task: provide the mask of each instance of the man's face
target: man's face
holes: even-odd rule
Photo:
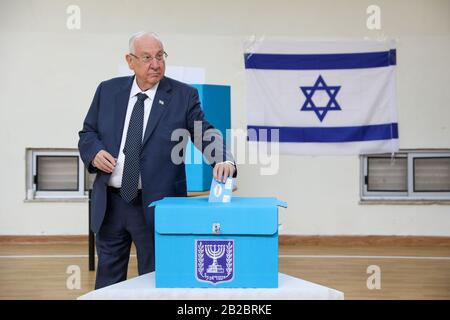
[[[131,70],[135,72],[138,84],[141,88],[141,90],[146,90],[152,87],[163,78],[165,71],[164,49],[160,41],[150,36],[143,36],[136,39],[134,43],[135,51],[134,55],[132,54],[127,54],[126,59]],[[160,57],[160,60],[156,59]]]

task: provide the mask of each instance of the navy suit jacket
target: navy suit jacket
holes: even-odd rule
[[[140,165],[142,184],[142,197],[145,219],[150,226],[154,225],[154,209],[147,207],[150,203],[168,196],[187,196],[185,168],[184,163],[174,164],[171,160],[172,147],[180,142],[171,140],[172,131],[178,128],[188,129],[192,139],[194,132],[194,121],[202,121],[203,132],[214,127],[204,119],[204,114],[201,108],[197,90],[189,85],[164,77],[160,82],[152,105],[150,115],[144,135],[140,161]],[[92,166],[92,162],[98,152],[103,149],[110,153],[113,157],[118,158],[125,117],[134,76],[116,78],[102,82],[97,89],[81,130],[79,134],[79,149],[81,157],[89,172],[97,174],[93,186],[91,204],[91,211],[92,215],[91,228],[93,232],[98,233],[104,219],[107,201],[107,188],[110,175]],[[224,160],[230,160],[227,155],[225,143],[223,143],[223,150]],[[202,140],[202,151],[211,142]]]

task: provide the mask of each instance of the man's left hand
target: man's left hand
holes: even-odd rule
[[[222,162],[216,164],[213,169],[213,176],[216,181],[220,182],[225,183],[228,177],[233,177],[234,172],[236,167],[232,164],[228,162]]]

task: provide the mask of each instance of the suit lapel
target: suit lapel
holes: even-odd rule
[[[158,123],[165,111],[168,107],[171,96],[170,92],[171,90],[171,86],[167,79],[168,78],[163,78],[160,82],[152,104],[152,107],[150,113],[149,118],[145,132],[142,145],[144,146],[152,134]]]
[[[122,137],[124,126],[125,118],[129,100],[130,93],[134,77],[130,77],[130,81],[125,85],[121,89],[116,95],[115,99],[114,114],[114,123],[115,147],[113,156],[118,157],[120,145]]]

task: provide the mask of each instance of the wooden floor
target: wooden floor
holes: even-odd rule
[[[352,246],[348,245],[334,245],[330,246],[307,244],[305,245],[281,245],[279,255],[279,271],[303,279],[342,291],[347,299],[450,299],[450,246],[413,246],[365,245]],[[69,242],[67,243],[0,243],[0,299],[73,299],[93,289],[95,281],[95,272],[88,272],[87,242]],[[66,280],[70,276],[66,272],[70,265],[80,266],[81,272],[81,289],[67,290]],[[372,265],[378,266],[381,271],[381,289],[368,290],[366,282],[369,276],[366,269]],[[133,255],[129,267],[129,278],[137,276],[136,259]]]

